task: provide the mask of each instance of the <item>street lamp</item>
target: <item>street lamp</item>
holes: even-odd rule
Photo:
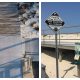
[[[55,11],[45,22],[54,32],[55,30],[55,44],[56,48],[55,46],[56,51],[55,49],[56,55],[56,77],[59,78],[59,74],[58,61],[58,51],[57,38],[57,33],[60,28],[64,25],[64,22]]]

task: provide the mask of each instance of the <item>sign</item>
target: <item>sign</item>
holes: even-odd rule
[[[47,25],[50,25],[48,26],[52,29],[56,28],[60,29],[60,26],[61,28],[64,24],[64,22],[55,11],[49,18],[45,21]]]
[[[77,60],[79,60],[80,54],[80,43],[75,43],[75,55],[74,59]]]

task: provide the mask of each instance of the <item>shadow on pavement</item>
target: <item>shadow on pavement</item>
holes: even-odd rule
[[[64,78],[67,73],[74,68],[76,67],[74,66],[70,67],[69,69],[63,70],[66,71],[65,74],[60,78]]]

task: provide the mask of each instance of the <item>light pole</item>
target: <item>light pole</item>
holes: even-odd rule
[[[56,59],[56,77],[59,78],[59,73],[58,60],[58,51],[57,38],[57,33],[60,28],[64,25],[64,22],[55,11],[45,22],[54,32],[55,30],[55,47]]]

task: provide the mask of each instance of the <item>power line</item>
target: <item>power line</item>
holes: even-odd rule
[[[71,28],[76,27],[74,28],[79,27],[80,27],[80,25],[76,26],[65,26],[60,29],[69,28]],[[44,29],[41,31],[47,31],[52,29]]]
[[[80,33],[80,32],[74,32],[70,33],[59,33],[62,34],[76,34]],[[51,34],[47,33],[48,34],[42,33],[45,35],[51,35],[52,33]]]
[[[76,34],[80,33],[80,32],[73,32],[69,33],[71,32],[68,33],[60,32],[60,34]],[[46,31],[41,34],[47,35],[48,34],[49,36],[49,33],[46,34],[47,31]],[[50,36],[52,34],[51,32]]]

